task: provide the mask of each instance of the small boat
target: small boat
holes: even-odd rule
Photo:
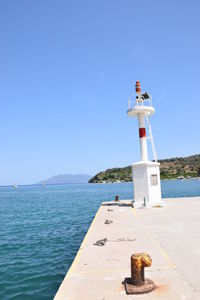
[[[17,184],[14,184],[14,188],[17,188],[18,187]]]

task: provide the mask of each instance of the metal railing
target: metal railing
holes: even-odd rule
[[[147,99],[137,98],[134,100],[132,100],[129,96],[128,103],[128,109],[130,109],[136,106],[152,106],[152,100],[151,98]]]

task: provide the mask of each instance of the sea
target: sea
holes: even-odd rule
[[[75,184],[39,186],[0,187],[0,300],[49,300],[53,298],[66,274],[95,215],[102,201],[113,200],[116,194],[121,199],[131,199],[133,195],[133,183],[119,183],[115,184]],[[175,197],[200,196],[200,180],[194,179],[189,180],[166,180],[162,181],[162,196],[168,198]]]

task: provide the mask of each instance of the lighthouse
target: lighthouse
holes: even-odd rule
[[[161,195],[160,176],[160,163],[157,162],[157,158],[155,146],[153,136],[149,119],[150,116],[154,114],[155,110],[152,104],[152,100],[150,95],[146,92],[142,93],[140,83],[141,82],[137,81],[135,86],[136,98],[133,104],[129,98],[127,115],[130,117],[137,117],[138,121],[139,134],[140,150],[140,161],[133,164],[132,169],[134,189],[134,207],[152,207],[158,205],[162,205]],[[152,151],[153,153],[154,161],[150,161],[148,158],[148,150],[147,143],[148,139],[151,143]]]

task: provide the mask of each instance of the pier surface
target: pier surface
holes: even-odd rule
[[[171,299],[175,300],[182,299],[200,300],[200,197],[193,197],[191,198],[184,198],[164,199],[165,206],[145,209],[135,209],[128,205],[130,201],[120,201],[120,205],[113,205],[117,203],[109,203],[100,207],[71,267],[68,272],[57,293],[54,300],[88,300],[92,299],[103,300],[134,299]],[[130,258],[132,254],[139,252],[147,252],[152,257],[152,266],[145,269],[145,277],[154,281],[156,285],[155,290],[148,294],[136,295],[126,295],[123,282],[125,278],[130,277]],[[104,246],[93,245],[98,241],[98,240],[107,239]],[[111,224],[105,224],[105,220],[112,220]]]

